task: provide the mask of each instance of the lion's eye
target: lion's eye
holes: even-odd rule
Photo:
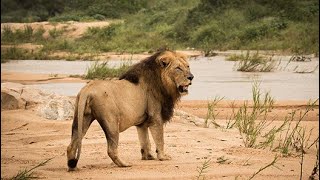
[[[179,67],[174,68],[178,71],[182,71],[183,70]]]

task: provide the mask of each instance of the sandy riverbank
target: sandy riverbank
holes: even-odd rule
[[[169,161],[146,161],[140,160],[140,149],[136,129],[132,127],[120,134],[120,157],[134,166],[127,168],[119,168],[114,165],[107,154],[106,140],[102,131],[97,122],[93,123],[83,141],[82,156],[78,164],[79,170],[74,172],[67,172],[66,157],[66,148],[70,142],[71,128],[72,121],[58,121],[48,120],[37,116],[33,109],[25,110],[2,110],[1,115],[1,179],[9,179],[25,168],[29,169],[47,159],[52,158],[47,164],[34,170],[34,175],[44,179],[178,179],[198,179],[197,167],[201,167],[205,161],[210,160],[209,166],[203,175],[208,179],[247,179],[261,168],[271,162],[278,153],[265,149],[256,149],[244,147],[243,139],[236,128],[228,129],[210,127],[206,129],[191,122],[194,115],[205,119],[207,112],[207,101],[182,101],[177,105],[176,110],[182,110],[191,116],[175,116],[171,122],[165,126],[165,147],[167,152],[173,159]],[[300,158],[297,154],[285,157],[281,156],[275,165],[279,168],[271,167],[256,175],[256,179],[298,179],[300,175]],[[54,77],[47,75],[2,72],[2,81],[21,82],[28,84],[47,82],[81,82],[85,81],[78,78],[70,78],[65,75],[58,75]],[[307,101],[292,101],[288,100],[276,102],[268,117],[269,122],[274,121],[270,127],[279,126],[290,112],[304,110]],[[318,103],[301,124],[309,131],[313,128],[308,144],[311,144],[319,135],[319,107]],[[219,113],[216,119],[217,123],[224,126],[232,113],[231,101],[223,100],[216,106],[214,112]],[[304,156],[303,173],[303,180],[308,178],[316,161],[316,149],[313,145]],[[235,108],[240,107],[244,101],[235,101]],[[154,151],[154,145],[152,140],[152,148]],[[221,163],[221,159],[227,160]]]

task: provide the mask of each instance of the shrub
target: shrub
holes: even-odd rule
[[[267,113],[273,108],[274,100],[270,95],[269,93],[266,93],[263,99],[261,97],[261,93],[259,87],[259,86],[256,82],[253,86],[252,90],[253,98],[253,105],[252,110],[249,111],[248,105],[246,101],[242,107],[241,107],[235,115],[235,124],[243,138],[244,143],[246,147],[256,147],[258,138],[261,136],[262,132],[266,127],[266,123]],[[257,122],[258,117],[259,118],[262,117],[261,121]]]
[[[100,63],[98,62],[100,61],[97,61],[91,65],[87,70],[87,72],[85,76],[85,79],[104,79],[108,77],[112,78],[113,77],[118,77],[126,71],[127,71],[130,66],[130,63],[126,62],[121,64],[119,68],[109,67],[108,62],[109,61],[107,61]]]
[[[262,56],[260,56],[258,52],[254,54],[251,56],[249,52],[249,51],[245,54],[247,55],[242,55],[238,56],[236,55],[232,56],[232,60],[237,60],[238,58],[238,62],[234,65],[236,65],[237,71],[250,72],[269,72],[274,70],[277,66],[276,62],[272,57],[268,59]]]

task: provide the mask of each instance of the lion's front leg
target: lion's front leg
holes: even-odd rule
[[[164,139],[163,128],[163,124],[161,123],[155,123],[154,125],[150,126],[150,130],[156,145],[157,158],[161,161],[168,160],[172,159],[171,158],[170,156],[165,154],[164,151]]]
[[[151,146],[149,138],[148,129],[148,127],[144,126],[137,126],[137,130],[140,143],[141,147],[142,160],[152,160],[156,159],[151,155]]]

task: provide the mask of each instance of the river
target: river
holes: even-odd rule
[[[234,70],[237,62],[231,61],[226,61],[224,56],[217,56],[208,58],[204,57],[193,58],[189,60],[191,70],[195,77],[192,84],[189,88],[189,94],[181,99],[190,100],[210,100],[216,97],[222,97],[227,100],[243,100],[252,99],[252,87],[255,82],[259,83],[261,92],[264,93],[268,92],[277,100],[313,100],[319,98],[319,58],[312,58],[312,61],[306,62],[291,62],[288,64],[290,57],[277,57],[278,65],[276,70],[272,72],[241,72]],[[84,74],[93,61],[75,61],[53,60],[14,60],[1,64],[1,71],[21,72],[41,74],[67,74],[71,75],[80,74]],[[75,96],[86,83],[48,83],[46,84],[37,84],[29,85],[61,94],[71,96]],[[112,66],[117,66],[122,62],[118,60],[110,60],[109,63]],[[310,71],[316,69],[311,73],[297,73],[297,71],[304,72]],[[133,64],[138,61],[132,61]]]

